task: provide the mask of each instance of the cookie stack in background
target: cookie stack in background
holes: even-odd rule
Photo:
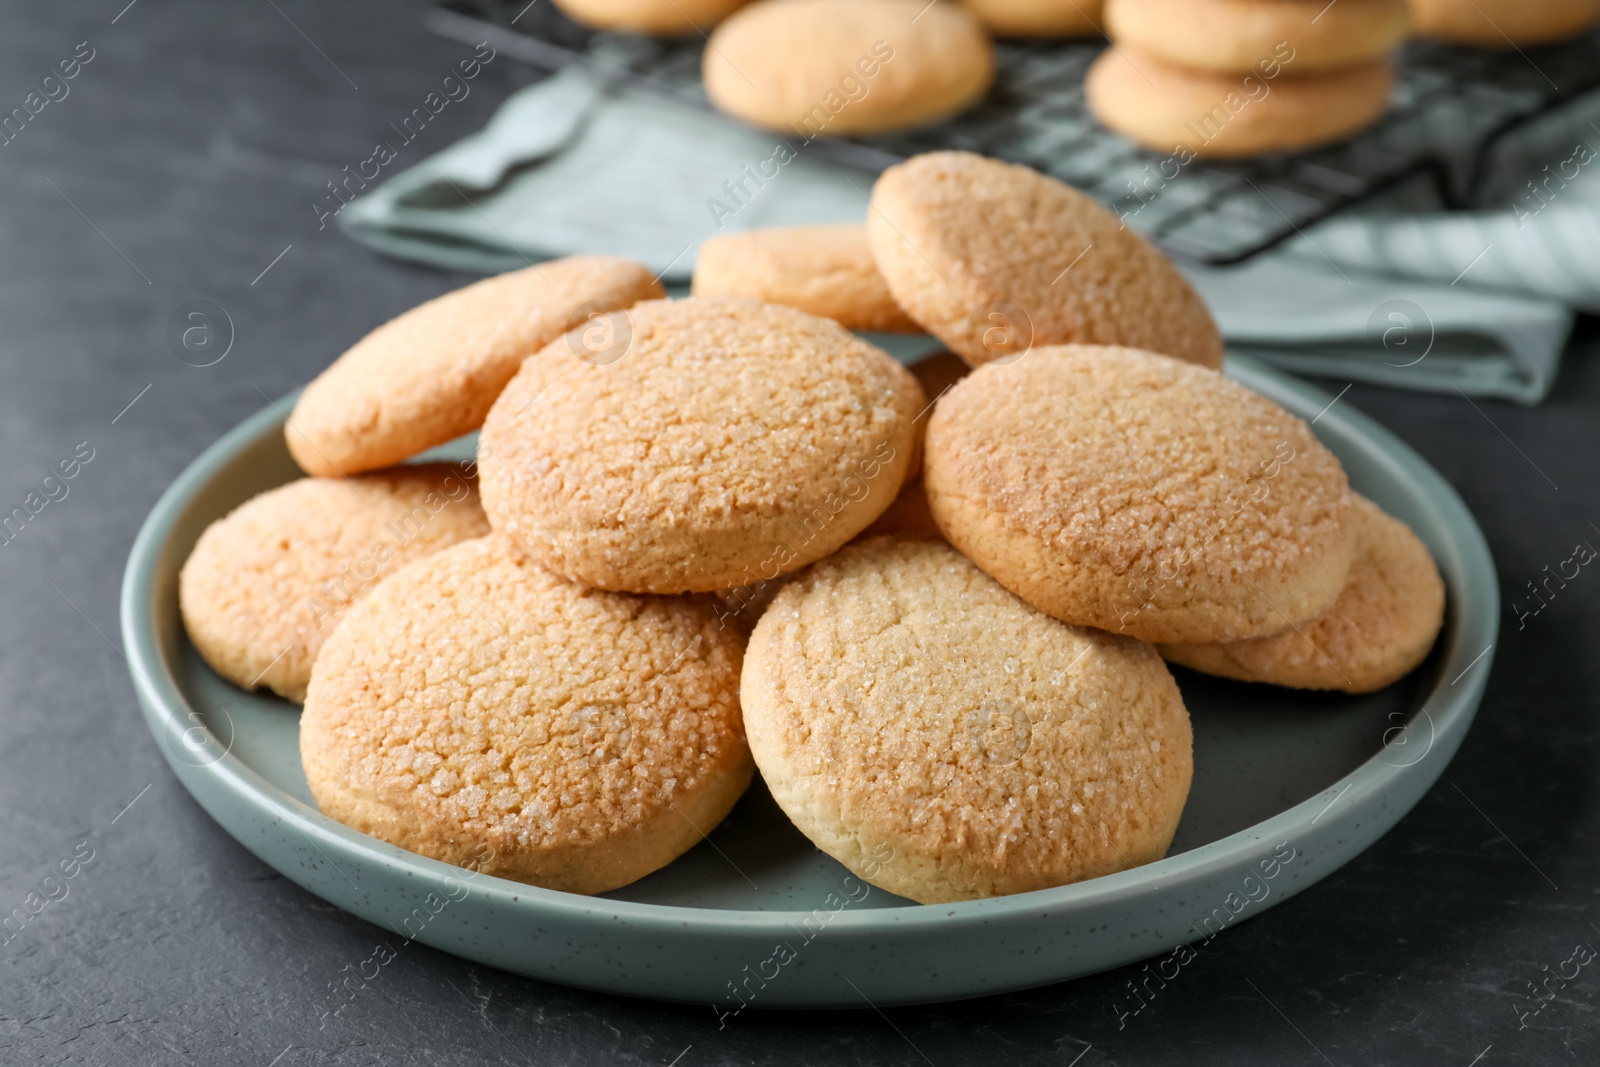
[[[1085,84],[1088,103],[1101,122],[1151,150],[1174,153],[1180,163],[1197,156],[1238,157],[1299,150],[1340,140],[1373,123],[1386,108],[1395,77],[1390,52],[1406,37],[1408,21],[1406,0],[1166,0],[1107,0],[1103,18],[1113,45],[1092,64]]]
[[[1350,492],[1341,465],[1300,419],[1221,375],[1222,339],[1199,297],[1170,262],[1085,195],[1027,169],[955,151],[916,157],[879,177],[865,225],[769,230],[707,242],[689,299],[667,300],[643,266],[611,257],[572,257],[486,280],[411,310],[359,341],[304,391],[284,426],[291,454],[313,475],[251,500],[207,529],[180,574],[180,609],[196,649],[229,681],[304,700],[300,738],[306,779],[322,812],[362,832],[433,858],[565,892],[604,893],[660,868],[709,835],[759,772],[785,815],[818,847],[871,884],[926,904],[1042,889],[1158,860],[1172,843],[1193,777],[1191,722],[1166,660],[1246,681],[1364,693],[1398,679],[1425,658],[1443,618],[1443,583],[1412,532]],[[846,327],[929,331],[952,349],[908,369]],[[402,463],[481,425],[476,461],[461,465]]]
[[[1505,49],[1554,43],[1591,29],[1600,18],[1600,0],[1409,0],[1416,36],[1430,39],[1487,48]]]
[[[996,35],[1021,37],[1058,38],[1092,36],[1100,33],[1103,0],[960,0],[964,5],[972,10]]]

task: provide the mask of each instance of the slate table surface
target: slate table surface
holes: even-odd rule
[[[0,555],[0,914],[22,904],[52,871],[93,849],[59,898],[0,948],[0,1064],[587,1064],[698,1067],[739,1064],[1426,1065],[1600,1064],[1600,966],[1551,982],[1536,1016],[1526,995],[1586,943],[1600,947],[1600,712],[1600,573],[1584,569],[1536,616],[1505,615],[1487,695],[1471,735],[1436,787],[1384,839],[1324,882],[1218,938],[1138,1015],[1119,1023],[1115,1011],[1138,967],[1015,995],[922,1008],[801,1014],[747,1012],[721,1030],[711,1008],[662,1005],[546,986],[414,945],[336,1019],[318,1018],[330,983],[371,954],[383,933],[311,896],[266,867],[216,827],[169,774],[135,707],[116,626],[119,578],[133,536],[157,496],[200,451],[265,402],[304,382],[374,324],[469,279],[380,258],[318,223],[312,203],[346,164],[356,165],[471,50],[425,32],[417,2],[95,0],[71,4],[0,4],[0,114],[7,114],[84,41],[94,51],[62,99],[46,104],[0,154],[0,510],[18,504],[84,443],[94,456]],[[1539,409],[1355,386],[1343,397],[1404,437],[1456,485],[1487,533],[1508,606],[1587,541],[1600,545],[1600,330],[1582,321],[1551,399]],[[502,56],[405,151],[403,166],[479,127],[509,91],[538,77]],[[203,369],[175,359],[166,337],[172,311],[198,297],[225,307],[237,333],[226,359]]]

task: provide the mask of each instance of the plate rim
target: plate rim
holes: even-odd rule
[[[829,936],[879,934],[888,926],[915,933],[935,924],[946,933],[953,924],[992,924],[1160,893],[1156,878],[1170,887],[1233,870],[1264,842],[1293,840],[1330,791],[1353,800],[1336,813],[1325,808],[1311,823],[1329,817],[1322,831],[1363,818],[1362,796],[1386,793],[1403,778],[1432,775],[1417,792],[1419,799],[1437,780],[1471,725],[1492,669],[1500,622],[1499,580],[1486,538],[1452,484],[1422,456],[1376,420],[1310,384],[1249,357],[1228,354],[1227,376],[1281,404],[1285,394],[1308,406],[1327,401],[1312,422],[1327,419],[1401,481],[1411,482],[1420,469],[1430,503],[1442,507],[1441,524],[1452,530],[1453,567],[1473,589],[1474,612],[1455,611],[1461,632],[1453,640],[1459,646],[1471,629],[1488,647],[1470,663],[1458,646],[1438,664],[1439,677],[1419,707],[1431,711],[1429,752],[1440,747],[1445,755],[1426,770],[1417,770],[1426,759],[1396,765],[1382,759],[1385,747],[1314,795],[1260,822],[1190,850],[1131,869],[1067,885],[980,900],[843,911],[830,919]],[[173,745],[182,744],[194,711],[159,649],[153,588],[167,538],[199,489],[242,449],[284,421],[298,389],[255,412],[200,453],[159,497],[133,541],[122,582],[119,616],[130,674],[147,725],[183,786],[211,813],[188,779],[191,772],[211,776],[232,798],[275,820],[290,822],[318,851],[425,877],[432,887],[467,878],[492,904],[522,908],[533,905],[554,919],[582,921],[602,917],[623,922],[717,931],[779,933],[811,911],[700,907],[583,896],[483,875],[413,853],[346,827],[276,786],[227,748],[220,758],[203,765],[180,763]],[[1413,716],[1400,735],[1410,739],[1416,722]],[[1461,672],[1452,683],[1443,683],[1452,670]]]

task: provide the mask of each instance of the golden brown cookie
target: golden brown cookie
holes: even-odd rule
[[[996,35],[1007,36],[1059,38],[1098,35],[1101,31],[1101,12],[1104,0],[962,0]]]
[[[1347,479],[1338,461],[1299,418],[1216,372],[1144,351],[1094,346],[1059,346],[1033,350],[1019,362],[981,367],[940,399],[928,424],[924,478],[933,515],[949,541],[1022,599],[1056,618],[1157,642],[1238,640],[1272,634],[1320,615],[1332,607],[1344,584],[1352,557]]]
[[[348,613],[316,662],[301,724],[301,756],[310,790],[324,813],[364,833],[432,858],[553,889],[594,894],[623,886],[661,867],[702,840],[734,805],[753,771],[741,724],[737,690],[745,638],[732,628],[718,628],[710,607],[681,599],[643,598],[590,590],[562,581],[523,557],[503,538],[492,536],[461,544],[401,571]]]
[[[692,295],[746,297],[793,308],[836,321],[850,330],[921,333],[923,329],[895,304],[877,268],[863,225],[840,224],[761,229],[710,238],[701,245],[692,283]]]
[[[1339,141],[1374,123],[1386,110],[1394,80],[1394,66],[1386,59],[1300,76],[1266,77],[1208,72],[1173,66],[1125,45],[1102,53],[1091,66],[1085,82],[1086,99],[1097,118],[1107,127],[1152,150],[1172,153],[1180,165],[1195,157],[1236,158],[1279,152],[1290,152]]]
[[[577,324],[590,308],[626,307],[638,300],[663,296],[662,288],[644,265],[609,256],[576,256],[493,277],[429,301],[374,330],[345,353],[305,388],[287,422],[285,433],[290,452],[304,471],[319,476],[340,476],[388,466],[479,428],[495,398],[524,359]]]
[[[846,548],[788,583],[756,627],[745,661],[741,692],[747,736],[758,767],[777,804],[812,842],[867,882],[922,903],[938,903],[1037,890],[1110,873],[1160,859],[1173,838],[1193,777],[1191,729],[1177,686],[1153,649],[1134,640],[1062,624],[1025,605],[947,545],[882,538]]]
[[[833,322],[782,307],[732,297],[641,303],[626,314],[632,336],[610,362],[585,362],[559,341],[527,363],[495,405],[482,432],[481,480],[491,524],[556,573],[598,588],[653,593],[712,592],[774,579],[838,549],[885,511],[918,461],[914,421],[926,404],[914,377],[890,357]]]
[[[668,36],[708,31],[719,21],[744,4],[747,0],[554,0],[557,7],[570,18],[592,28]]]
[[[923,126],[964,110],[985,96],[994,76],[993,45],[978,18],[951,0],[756,0],[723,22],[712,34],[704,53],[703,79],[707,95],[718,108],[749,123],[804,138],[865,134]]]
[[[205,529],[179,574],[179,605],[191,642],[210,666],[229,681],[246,689],[264,686],[292,701],[303,702],[313,663],[325,639],[349,607],[402,566],[455,543],[488,533],[475,483],[455,464],[405,466],[343,479],[300,479],[252,498]]]
[[[1419,37],[1490,48],[1512,48],[1517,46],[1550,43],[1574,36],[1593,25],[1600,16],[1600,0],[1409,0],[1414,32]]]
[[[1105,27],[1116,44],[1188,69],[1240,74],[1253,73],[1274,80],[1281,72],[1293,77],[1382,59],[1405,39],[1409,24],[1405,0],[1211,0],[1106,0]]]
[[[1214,675],[1290,687],[1364,693],[1381,689],[1409,673],[1427,657],[1442,626],[1445,600],[1444,584],[1426,547],[1405,524],[1389,516],[1365,498],[1352,494],[1351,520],[1356,552],[1345,586],[1330,611],[1295,628],[1273,636],[1223,644],[1169,644],[1158,647],[1165,659]]]
[[[943,536],[932,516],[922,478],[918,477],[908,482],[887,510],[856,538],[858,542],[880,536],[896,536],[909,539],[943,541]]]
[[[1161,254],[1090,197],[1030,169],[963,152],[935,152],[885,170],[873,189],[867,230],[876,259],[895,301],[933,334],[973,365],[1014,357],[1030,346],[1077,342],[1139,346],[1212,367],[1221,366],[1222,339],[1202,300],[1181,273]]]

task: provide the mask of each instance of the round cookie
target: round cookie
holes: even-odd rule
[[[692,295],[746,297],[789,307],[834,320],[850,330],[921,333],[923,329],[895,304],[876,266],[864,227],[856,223],[760,229],[710,238],[701,245],[692,283]]]
[[[1356,552],[1345,586],[1330,611],[1294,629],[1273,636],[1233,643],[1160,645],[1159,650],[1165,659],[1213,675],[1290,687],[1364,693],[1382,689],[1412,671],[1427,657],[1442,626],[1445,600],[1444,584],[1426,547],[1405,524],[1389,516],[1365,498],[1352,494],[1351,522]]]
[[[209,665],[230,682],[247,689],[263,686],[294,702],[303,702],[313,663],[324,640],[349,607],[402,566],[448,546],[489,532],[474,482],[460,467],[448,463],[401,467],[342,479],[304,478],[256,496],[209,526],[202,534],[179,574],[179,604],[190,640]]]
[[[1034,350],[1017,363],[980,367],[938,403],[928,425],[924,477],[933,516],[949,541],[1009,589],[1053,617],[1157,642],[1230,641],[1273,634],[1325,613],[1341,593],[1352,558],[1347,480],[1339,463],[1303,421],[1218,373],[1158,355],[1124,347],[1062,346]]]
[[[640,303],[625,316],[632,337],[611,362],[585,362],[558,341],[527,363],[495,404],[483,428],[480,477],[490,523],[555,573],[597,588],[644,593],[714,592],[774,579],[827,555],[859,533],[887,508],[918,461],[916,420],[926,403],[914,377],[890,357],[833,322],[783,307],[733,297]]]
[[[745,660],[741,691],[746,731],[757,765],[775,801],[810,840],[862,879],[924,904],[1036,891],[1157,861],[1170,846],[1192,779],[1192,729],[1177,687],[1154,649],[1128,638],[1064,625],[1026,606],[947,545],[882,538],[848,547],[787,584],[756,627]]]
[[[1222,74],[1173,66],[1125,46],[1103,52],[1091,65],[1085,81],[1086,98],[1093,113],[1107,127],[1152,150],[1173,153],[1180,163],[1194,157],[1233,158],[1301,150],[1343,139],[1374,123],[1386,111],[1395,76],[1392,62],[1384,59],[1302,76],[1267,79],[1256,75]]]
[[[664,291],[644,265],[609,256],[574,256],[486,279],[418,306],[373,331],[347,351],[305,388],[287,421],[285,433],[289,451],[304,471],[317,476],[341,476],[391,465],[479,428],[492,403],[524,359],[562,334],[591,308],[627,307],[639,299],[662,297]]]
[[[1600,19],[1600,0],[1409,0],[1415,36],[1494,49],[1556,42],[1581,33]]]
[[[962,0],[994,33],[1003,36],[1059,38],[1098,35],[1101,31],[1102,0]]]
[[[757,0],[717,26],[703,54],[703,83],[713,105],[751,124],[805,138],[867,134],[923,126],[963,111],[986,95],[994,76],[993,45],[981,23],[969,10],[948,0]]]
[[[729,811],[750,782],[752,765],[742,730],[737,690],[745,638],[734,629],[718,627],[709,606],[682,599],[642,598],[585,589],[554,577],[493,535],[455,546],[401,571],[350,611],[318,657],[301,722],[301,754],[308,784],[321,811],[350,827],[422,855],[552,889],[592,895],[625,885],[669,863],[701,840]]]
[[[674,36],[710,30],[716,23],[744,4],[747,0],[554,0],[557,7],[570,18],[591,28],[667,36]]]
[[[963,152],[935,152],[886,169],[874,187],[867,227],[875,258],[897,304],[972,365],[1016,357],[1029,346],[1076,342],[1138,346],[1212,367],[1221,366],[1222,339],[1202,300],[1181,273],[1159,252],[1092,199],[1062,183],[1026,168]]]
[[[1192,0],[1107,0],[1104,14],[1107,32],[1118,45],[1184,68],[1223,73],[1255,73],[1273,79],[1282,71],[1293,76],[1369,62],[1384,57],[1405,39],[1409,22],[1406,0]]]

